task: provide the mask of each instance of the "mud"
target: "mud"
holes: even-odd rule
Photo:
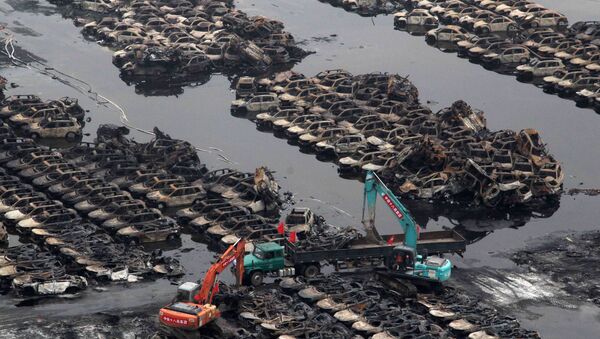
[[[600,267],[600,232],[589,232],[585,233],[566,233],[552,234],[545,238],[537,240],[525,248],[513,254],[510,259],[518,265],[524,267],[529,271],[549,276],[552,281],[562,285],[561,289],[568,295],[575,296],[582,301],[590,302],[600,305]]]

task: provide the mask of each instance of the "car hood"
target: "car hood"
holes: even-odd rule
[[[344,157],[339,160],[340,164],[347,165],[352,165],[358,163],[358,160],[356,160],[351,157]]]

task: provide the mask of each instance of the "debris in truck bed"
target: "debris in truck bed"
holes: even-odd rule
[[[450,106],[434,113],[426,106],[419,103],[417,89],[407,78],[383,73],[373,73],[354,76],[343,70],[323,71],[313,78],[292,72],[275,74],[272,78],[255,79],[251,92],[237,86],[239,99],[232,102],[231,114],[244,116],[255,121],[260,128],[273,130],[276,135],[283,136],[322,157],[335,158],[341,176],[360,177],[365,170],[375,171],[398,194],[421,199],[446,200],[451,199],[469,204],[483,204],[490,207],[534,204],[557,196],[561,190],[564,176],[561,166],[548,151],[535,129],[490,131],[487,127],[483,112],[472,108],[461,99]]]

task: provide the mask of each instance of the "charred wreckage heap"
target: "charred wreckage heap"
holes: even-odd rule
[[[548,152],[537,131],[530,129],[515,132],[510,130],[492,131],[487,129],[483,112],[473,109],[463,101],[458,101],[436,113],[418,102],[418,89],[407,79],[397,75],[376,73],[354,76],[344,70],[323,71],[313,78],[292,72],[279,73],[270,78],[256,79],[249,77],[240,77],[235,85],[238,99],[232,103],[231,114],[255,120],[259,128],[273,130],[276,135],[283,136],[307,150],[311,150],[320,157],[334,158],[342,175],[361,177],[365,170],[375,171],[397,194],[418,198],[462,201],[490,206],[532,205],[546,199],[556,197],[562,189],[564,174],[560,165]]]
[[[580,21],[569,26],[565,15],[532,1],[507,1],[456,0],[440,1],[418,0],[384,1],[376,0],[320,0],[362,15],[393,14],[395,28],[416,35],[425,35],[426,42],[445,51],[457,52],[458,56],[483,65],[487,69],[517,76],[518,81],[531,81],[545,92],[574,100],[579,107],[591,107],[600,112],[600,21]]]
[[[158,82],[164,80],[192,81],[199,76],[216,72],[229,73],[264,72],[288,67],[308,54],[297,46],[292,35],[284,30],[284,23],[262,16],[250,17],[233,7],[233,1],[201,0],[188,1],[166,0],[104,1],[100,2],[75,0],[69,1],[59,0],[54,2],[72,11],[76,24],[83,25],[82,32],[85,36],[92,38],[103,44],[121,49],[114,53],[113,62],[119,68],[124,79],[135,82]]]
[[[227,288],[223,288],[222,295],[234,294],[238,302],[235,308],[241,329],[231,336],[238,338],[365,338],[381,339],[402,338],[541,338],[537,332],[521,328],[519,322],[512,317],[508,317],[485,305],[478,299],[469,297],[452,288],[446,287],[436,293],[417,294],[411,293],[399,293],[383,279],[377,276],[333,274],[310,279],[298,278],[284,278],[280,283],[242,295]]]

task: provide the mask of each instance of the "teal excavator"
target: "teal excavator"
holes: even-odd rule
[[[405,207],[392,192],[373,171],[367,171],[364,187],[363,216],[362,221],[366,231],[368,240],[373,243],[381,243],[383,241],[375,226],[376,202],[379,195],[393,213],[400,225],[404,233],[404,240],[394,248],[395,258],[396,262],[395,267],[399,275],[409,278],[413,278],[430,280],[438,282],[442,282],[450,278],[452,265],[449,260],[438,256],[431,256],[418,254],[417,249],[420,232],[420,228]],[[388,243],[392,243],[394,239],[390,238]]]

